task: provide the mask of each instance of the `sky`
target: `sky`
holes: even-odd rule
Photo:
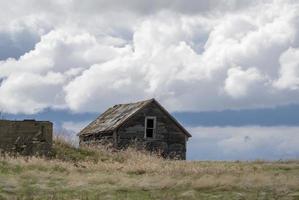
[[[18,0],[0,1],[0,109],[2,118],[13,119],[33,118],[54,120],[57,132],[66,132],[69,137],[75,139],[74,134],[111,105],[142,100],[154,97],[177,118],[194,135],[189,141],[187,159],[213,160],[299,159],[299,151],[299,2],[295,0],[214,0],[207,1],[183,0],[148,1],[144,0],[87,0],[83,1],[67,0],[30,0],[24,1]]]

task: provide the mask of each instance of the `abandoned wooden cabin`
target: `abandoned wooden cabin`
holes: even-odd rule
[[[109,142],[116,148],[120,149],[128,147],[129,145],[133,145],[141,146],[150,151],[159,151],[165,158],[171,158],[186,159],[186,147],[188,139],[191,135],[177,120],[168,113],[166,109],[161,106],[154,98],[149,100],[132,103],[115,105],[107,110],[87,126],[78,134],[80,141],[80,146],[85,145],[95,145]]]
[[[29,119],[31,120],[15,121],[17,120],[0,120],[0,151],[7,152],[18,153],[24,155],[47,155],[50,153],[52,145],[52,140],[53,124],[48,121],[38,121]]]

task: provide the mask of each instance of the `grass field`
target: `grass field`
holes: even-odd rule
[[[103,149],[77,149],[63,141],[59,140],[55,142],[53,155],[52,159],[1,156],[0,161],[0,200],[5,199],[127,199],[189,199],[295,199],[299,199],[299,161],[269,162],[258,161],[252,162],[240,162],[174,161],[164,160],[156,156],[130,149],[122,152],[111,152]]]

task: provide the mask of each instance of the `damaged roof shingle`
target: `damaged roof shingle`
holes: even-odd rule
[[[80,132],[78,135],[88,135],[96,133],[113,131],[117,128],[125,121],[132,116],[139,110],[151,102],[155,100],[153,99],[149,99],[151,100],[147,100],[134,103],[126,104],[121,104],[115,105],[111,107],[98,117]]]

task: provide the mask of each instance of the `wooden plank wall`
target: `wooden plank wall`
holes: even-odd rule
[[[118,142],[117,147],[122,148],[132,144],[132,141],[142,145],[146,148],[150,150],[158,150],[162,152],[165,157],[184,159],[186,158],[186,137],[184,133],[177,126],[155,103],[151,103],[137,113],[122,126],[121,126],[117,132],[117,140]],[[157,124],[156,125],[156,131],[154,139],[145,139],[145,116],[155,116]]]

